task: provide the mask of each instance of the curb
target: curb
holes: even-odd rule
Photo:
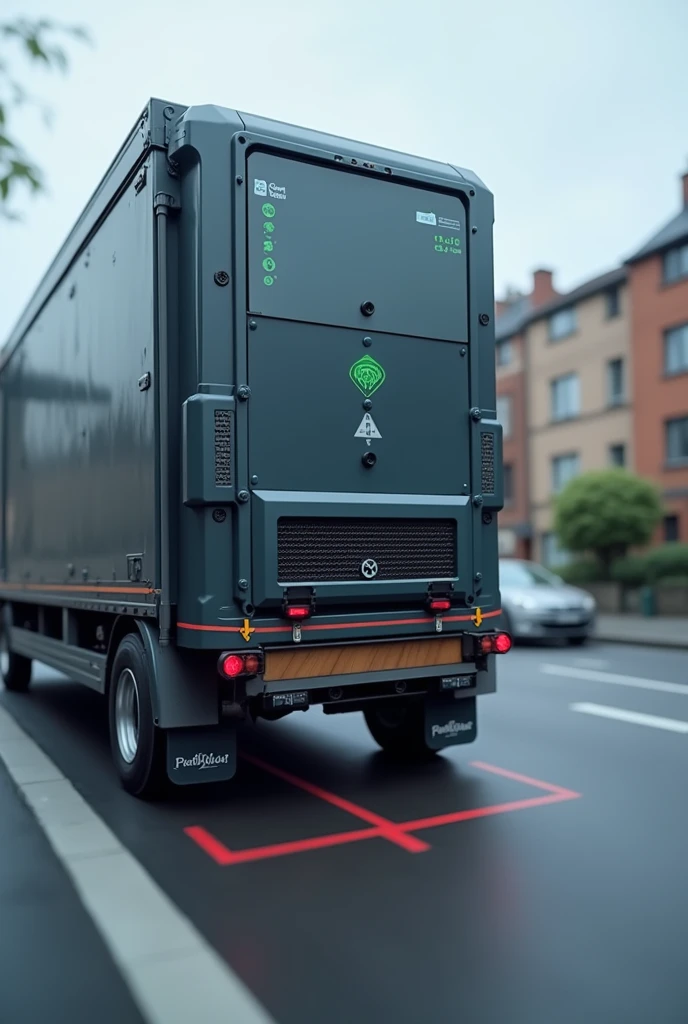
[[[601,642],[615,643],[638,646],[656,647],[668,649],[688,651],[688,640],[673,640],[669,639],[630,637],[615,635],[608,635],[596,633],[589,638]]]

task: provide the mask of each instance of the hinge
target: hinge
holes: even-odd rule
[[[138,194],[143,190],[146,184],[147,180],[147,172],[145,166],[135,181],[134,185],[135,193]]]
[[[127,569],[129,582],[141,583],[143,572],[143,554],[127,555]]]
[[[162,208],[168,208],[179,209],[176,199],[172,195],[162,192],[160,192],[155,195],[154,208],[155,212]]]

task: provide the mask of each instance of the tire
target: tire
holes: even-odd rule
[[[135,634],[127,634],[120,643],[112,665],[108,693],[108,712],[111,752],[121,784],[128,793],[143,799],[155,798],[164,791],[166,779],[166,734],[155,726],[152,699],[153,681],[150,663],[141,639]]]
[[[9,646],[6,623],[3,621],[0,625],[0,672],[5,688],[10,692],[25,693],[28,689],[31,681],[32,669],[32,660],[10,650]]]
[[[587,643],[589,638],[586,636],[580,636],[576,637],[568,637],[568,644],[571,646],[582,646]]]
[[[423,701],[401,702],[391,700],[385,704],[365,710],[364,715],[367,726],[372,736],[384,752],[396,759],[408,761],[420,761],[432,759],[438,753],[428,747],[425,740],[425,710]]]

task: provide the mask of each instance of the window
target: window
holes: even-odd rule
[[[512,561],[508,559],[500,559],[499,566],[499,580],[500,586],[523,589],[535,586],[561,586],[563,581],[557,576],[549,571],[545,566],[524,560]],[[552,534],[543,534],[543,551],[545,546],[545,538],[553,538]]]
[[[569,419],[578,416],[580,412],[580,391],[579,378],[576,373],[571,373],[555,379],[551,381],[551,416],[554,421]]]
[[[512,362],[512,344],[510,339],[497,342],[496,347],[496,364],[500,367],[510,366]]]
[[[670,543],[678,541],[680,537],[679,524],[679,515],[671,514],[664,517],[663,525],[664,529],[664,541]]]
[[[663,277],[664,283],[671,283],[687,276],[688,276],[688,243],[671,249],[665,252],[663,260]]]
[[[554,533],[549,532],[543,534],[541,540],[541,554],[544,565],[554,568],[567,564],[571,558],[570,554],[559,546],[558,539]]]
[[[513,479],[513,466],[510,464],[503,464],[503,494],[505,504],[510,504],[514,502]]]
[[[612,287],[605,294],[606,319],[612,319],[620,314],[620,292],[618,287]]]
[[[668,375],[673,375],[688,372],[688,323],[665,331],[664,339],[664,372]]]
[[[665,421],[665,438],[666,460],[668,464],[682,464],[688,461],[688,415]]]
[[[578,453],[569,453],[556,456],[552,459],[552,488],[555,493],[560,492],[566,485],[571,480],[579,474],[580,470],[580,457]]]
[[[576,331],[576,314],[575,307],[570,307],[558,311],[552,314],[549,319],[549,337],[551,341],[560,340],[569,336]]]
[[[625,397],[625,387],[624,360],[620,357],[607,362],[607,401],[609,406],[617,406],[623,404]]]
[[[497,396],[496,408],[497,416],[497,420],[501,423],[504,437],[510,438],[512,430],[512,397],[509,395]]]
[[[609,446],[609,461],[611,466],[616,467],[624,467],[626,463],[626,447],[624,443],[617,443]]]

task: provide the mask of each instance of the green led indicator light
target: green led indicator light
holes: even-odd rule
[[[384,381],[386,377],[383,367],[370,356],[364,356],[351,367],[349,372],[350,378],[363,394],[367,398],[374,394]]]
[[[269,234],[273,233],[275,229],[275,224],[267,220],[263,226],[265,232]]]
[[[275,261],[271,258],[267,256],[262,262],[263,269],[268,272],[271,272],[275,270],[276,265]]]
[[[262,212],[264,216],[269,219],[274,217],[276,212],[275,207],[270,203],[265,203],[262,207]]]
[[[272,252],[274,248],[274,243],[269,239],[263,241],[263,246],[264,252]]]
[[[271,275],[267,275],[263,278],[263,282],[265,286],[270,287],[274,284],[274,279]]]

